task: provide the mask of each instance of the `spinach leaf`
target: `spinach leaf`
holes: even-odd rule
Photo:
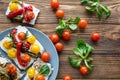
[[[46,64],[47,65],[43,65],[40,70],[38,74],[42,74],[46,76],[50,73],[50,69],[48,65]]]
[[[76,30],[77,29],[77,25],[75,24],[70,24],[69,27],[71,30]]]

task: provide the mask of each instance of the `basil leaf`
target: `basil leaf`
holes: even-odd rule
[[[80,0],[81,1],[81,5],[82,4],[88,3],[89,0]]]
[[[56,27],[56,33],[60,36],[62,36],[62,34],[65,28],[61,26],[57,26],[59,27]]]
[[[70,24],[69,27],[71,30],[76,30],[77,29],[77,25],[75,24]]]
[[[70,56],[68,56],[69,61],[73,68],[74,67],[79,68],[81,64],[82,60],[80,59],[76,59]]]
[[[79,47],[80,47],[80,46],[85,44],[85,41],[82,39],[78,39],[76,42],[76,46]]]
[[[48,65],[46,64],[47,65],[43,65],[40,70],[38,74],[42,74],[46,76],[50,73],[50,69]]]
[[[65,25],[65,24],[64,20],[59,19],[59,25],[64,27]]]
[[[89,63],[91,63],[93,60],[93,58],[88,58],[85,60]]]
[[[74,21],[73,20],[73,24],[77,24],[79,22],[80,18],[81,17],[76,17]]]

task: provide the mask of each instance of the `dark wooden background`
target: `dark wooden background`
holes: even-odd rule
[[[100,21],[97,19],[95,15],[87,13],[87,12],[84,7],[85,6],[80,5],[80,0],[58,0],[60,1],[60,5],[59,9],[61,9],[65,11],[65,18],[69,18],[67,17],[72,16],[74,17],[79,16],[84,19],[87,19],[89,24],[88,24],[87,28],[83,31],[84,30],[77,29],[76,31],[72,32],[72,37],[70,41],[66,42],[62,41],[64,44],[64,49],[59,55],[60,66],[58,75],[56,80],[62,80],[63,76],[68,74],[73,76],[73,80],[120,80],[120,0],[101,0],[102,2],[103,3],[107,5],[110,10],[111,10],[112,14],[110,18],[106,20],[104,19]],[[69,54],[70,55],[74,56],[76,55],[73,55],[72,50],[75,46],[75,41],[80,38],[82,38],[84,39],[95,48],[95,51],[91,54],[91,58],[92,56],[94,60],[92,64],[95,66],[94,69],[91,74],[90,74],[86,76],[81,76],[79,73],[79,69],[75,69],[71,67],[67,58]],[[55,15],[55,12],[51,9],[50,4],[50,0],[22,0],[25,1],[27,3],[32,4],[41,10],[41,11],[37,20],[36,25],[34,25],[34,28],[36,28],[40,30],[46,34],[49,35],[53,33],[55,33],[55,28],[58,24],[58,21]],[[5,13],[6,10],[9,2],[11,0],[0,0],[0,31],[6,30],[7,28],[14,27],[20,24],[20,25],[24,25],[25,24],[15,23],[11,23],[11,21],[10,20],[6,18]],[[92,32],[100,32],[101,36],[101,38],[99,42],[97,43],[93,43],[90,38],[90,36]]]

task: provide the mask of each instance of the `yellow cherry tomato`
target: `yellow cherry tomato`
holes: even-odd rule
[[[16,3],[11,3],[9,6],[9,8],[11,12],[17,10],[18,10],[18,4]]]
[[[5,40],[3,43],[3,47],[7,49],[8,49],[12,48],[13,44],[12,41]]]
[[[30,78],[34,78],[35,73],[35,69],[31,67],[31,68],[28,69],[27,73]]]
[[[30,36],[27,38],[27,42],[30,42],[28,43],[33,44],[36,40],[35,36]]]
[[[15,49],[13,48],[9,49],[8,50],[8,56],[11,58],[15,58],[16,57],[16,53],[17,53]]]
[[[36,53],[34,54],[38,54],[40,51],[40,46],[38,44],[34,44],[32,45],[31,46],[31,52]]]

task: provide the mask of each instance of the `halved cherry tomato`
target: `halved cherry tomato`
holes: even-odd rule
[[[91,39],[94,41],[98,41],[100,38],[100,34],[96,32],[93,32],[91,36]]]
[[[20,32],[19,34],[18,32],[18,38],[21,40],[25,40],[26,34],[24,32]]]
[[[88,73],[88,68],[85,66],[81,66],[80,69],[80,74],[83,75],[87,75]]]
[[[15,75],[17,71],[16,67],[14,65],[10,64],[8,66],[7,64],[6,71],[6,72],[10,74],[11,75]]]
[[[27,16],[28,20],[32,20],[35,16],[36,15],[32,12],[34,11],[29,11],[26,13],[26,18]]]
[[[25,54],[21,55],[21,60],[26,63],[29,62],[30,62],[31,58],[28,54]]]
[[[63,80],[72,80],[72,77],[69,75],[65,75],[67,76],[64,76]]]
[[[59,36],[57,34],[53,34],[49,36],[50,40],[54,43],[57,43],[59,40]]]
[[[62,35],[63,40],[69,40],[71,37],[70,31],[67,30],[63,32]]]
[[[43,75],[37,75],[35,79],[36,80],[45,80],[45,76]]]
[[[60,52],[61,51],[62,51],[64,46],[63,45],[61,42],[59,42],[55,44],[56,50]]]
[[[56,16],[59,18],[63,18],[64,16],[64,11],[62,10],[57,10],[56,12]]]
[[[86,28],[87,24],[88,24],[86,20],[82,19],[78,22],[78,27],[82,29]]]
[[[50,59],[50,53],[46,52],[43,52],[41,55],[41,59],[46,62],[48,62]]]
[[[51,8],[56,9],[59,7],[59,1],[57,0],[51,0]]]

